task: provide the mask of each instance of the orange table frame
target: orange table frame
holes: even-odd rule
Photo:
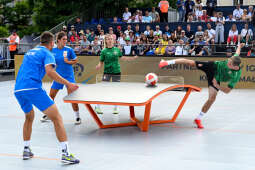
[[[137,126],[142,130],[140,131],[147,132],[149,129],[149,125],[152,124],[171,123],[175,122],[178,116],[189,96],[192,91],[200,92],[201,88],[195,86],[189,85],[176,85],[165,89],[156,94],[145,102],[143,103],[124,103],[112,102],[114,103],[108,102],[88,101],[63,100],[65,101],[63,102],[70,103],[80,103],[84,104],[95,121],[99,127],[103,129],[106,128],[120,127],[133,126]],[[171,119],[163,120],[158,120],[150,121],[150,115],[152,100],[154,99],[161,94],[162,94],[167,91],[173,90],[181,88],[182,88],[186,89],[186,93],[179,105],[177,109]],[[124,123],[110,124],[105,125],[100,119],[97,115],[94,110],[91,106],[91,104],[115,105],[128,106],[129,106],[131,122]],[[138,120],[135,116],[134,107],[135,106],[145,106],[144,119],[143,121]]]

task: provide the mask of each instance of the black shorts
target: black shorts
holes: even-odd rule
[[[220,90],[218,89],[213,85],[213,81],[215,73],[216,68],[214,62],[215,61],[195,61],[197,69],[204,71],[207,77],[208,83],[208,87],[211,86],[218,91]],[[218,84],[220,84],[219,81]]]
[[[102,81],[108,81],[109,82],[112,78],[112,82],[120,82],[121,77],[121,73],[114,74],[110,74],[104,73],[102,79]]]

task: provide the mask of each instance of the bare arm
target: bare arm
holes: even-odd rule
[[[213,80],[213,84],[216,88],[225,93],[228,94],[232,89],[228,87],[221,87],[217,82],[215,78]]]
[[[76,90],[77,88],[78,90],[78,85],[71,83],[59,75],[55,70],[52,65],[49,65],[45,66],[46,73],[50,78],[59,83],[66,85],[66,86],[71,92]]]
[[[237,48],[235,53],[239,55],[240,55],[241,49],[241,48],[246,44],[242,43],[238,45],[238,48]]]
[[[102,67],[104,63],[101,61],[100,61],[96,67],[97,71],[98,70]]]

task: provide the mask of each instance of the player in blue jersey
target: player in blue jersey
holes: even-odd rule
[[[64,78],[70,82],[75,83],[75,80],[74,73],[72,65],[77,63],[78,61],[77,57],[72,48],[66,46],[67,40],[67,36],[65,32],[59,32],[56,37],[57,41],[57,47],[53,48],[52,52],[55,57],[56,63],[56,72]],[[55,81],[54,80],[50,90],[50,97],[54,100],[59,90],[63,89],[64,85],[59,83]],[[75,123],[77,125],[81,124],[81,121],[79,113],[79,109],[78,104],[74,103],[72,103],[72,107],[74,112],[76,116]],[[41,119],[42,123],[50,119],[45,114]],[[72,92],[67,89],[68,95]]]
[[[66,133],[61,116],[54,101],[48,96],[46,92],[42,87],[42,80],[46,72],[49,77],[58,82],[62,84],[66,85],[69,91],[75,91],[78,87],[78,86],[70,82],[62,77],[56,72],[54,68],[56,64],[54,57],[50,51],[54,45],[54,37],[52,33],[48,32],[43,32],[40,39],[41,45],[27,52],[24,56],[23,62],[19,69],[15,85],[14,94],[21,108],[25,114],[25,121],[23,127],[23,135],[24,145],[23,158],[24,160],[29,159],[33,157],[30,147],[30,143],[32,131],[32,125],[34,118],[34,111],[33,106],[37,107],[40,111],[47,115],[52,121],[54,125],[55,129],[56,135],[60,143],[62,151],[62,157],[61,161],[66,164],[74,164],[79,163],[79,160],[69,153],[68,146],[67,137]]]

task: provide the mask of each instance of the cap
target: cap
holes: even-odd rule
[[[63,25],[63,29],[67,29],[67,26]]]
[[[121,29],[121,26],[117,26],[117,29]]]
[[[76,26],[72,25],[71,24],[71,28],[74,28]]]
[[[126,37],[125,40],[130,41],[130,38],[128,37]]]

